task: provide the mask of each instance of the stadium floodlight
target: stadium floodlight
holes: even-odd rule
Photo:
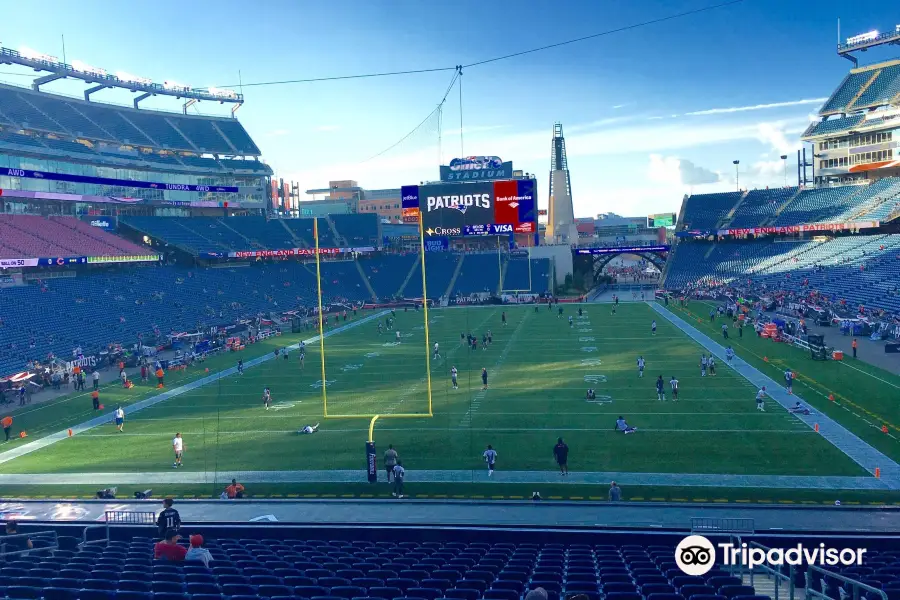
[[[24,46],[19,48],[19,54],[25,58],[35,60],[52,63],[59,63],[59,59],[55,56],[44,54]]]
[[[143,85],[150,85],[152,82],[152,80],[143,77],[139,77],[123,71],[119,71],[114,75],[120,80],[124,82],[135,83]]]
[[[183,91],[191,91],[192,87],[173,81],[168,80],[163,82],[163,87],[168,90]]]
[[[79,60],[73,60],[71,64],[74,70],[80,72],[104,77],[107,76],[107,70],[100,68],[91,66]]]
[[[874,40],[878,37],[879,33],[876,29],[868,32],[847,38],[847,44],[850,45]]]
[[[217,88],[211,86],[207,88],[207,92],[211,95],[218,97],[227,98],[237,98],[237,94],[232,90]]]

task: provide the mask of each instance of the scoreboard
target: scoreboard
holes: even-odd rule
[[[675,213],[664,213],[662,214],[655,214],[647,216],[647,228],[653,228],[675,226],[676,218]]]
[[[403,214],[412,216],[417,213],[422,222],[423,231],[429,236],[445,236],[449,237],[507,235],[518,233],[534,233],[536,229],[536,181],[532,179],[515,179],[517,180],[483,181],[464,183],[446,183],[415,186],[403,186],[401,193]]]

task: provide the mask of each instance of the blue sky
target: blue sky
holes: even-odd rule
[[[463,153],[497,155],[538,176],[541,202],[545,206],[551,132],[554,120],[564,123],[577,216],[613,211],[630,216],[678,210],[683,193],[735,189],[733,160],[739,158],[741,187],[783,184],[782,153],[788,153],[788,182],[796,181],[796,154],[800,133],[851,66],[834,52],[838,17],[845,36],[900,24],[900,13],[879,2],[855,10],[845,1],[746,0],[734,6],[466,70],[462,79]],[[266,0],[257,3],[217,1],[131,3],[125,11],[119,3],[41,1],[39,19],[33,10],[5,10],[0,43],[11,48],[27,47],[62,58],[62,34],[69,63],[75,58],[113,72],[121,70],[158,81],[169,79],[199,87],[243,83],[449,66],[468,63],[714,4],[715,0],[574,0],[567,3],[459,0],[449,5],[411,0],[330,2]],[[365,160],[394,144],[435,108],[452,76],[450,71],[418,75],[243,88],[247,103],[237,113],[277,173],[308,188],[323,187],[329,179],[355,179],[366,188],[395,187],[437,177],[437,164],[460,155],[459,92],[454,88],[444,108],[440,149],[436,119],[379,159]],[[45,90],[78,95],[83,85],[58,81]],[[3,65],[0,80],[25,85],[31,81]],[[129,92],[97,93],[96,100],[128,103]],[[866,63],[896,57],[897,49],[863,54]],[[175,99],[153,99],[146,107],[179,110]],[[222,107],[200,104],[203,113],[225,112]]]

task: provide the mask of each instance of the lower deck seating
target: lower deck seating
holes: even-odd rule
[[[153,560],[153,539],[137,537],[127,541],[70,550],[46,551],[4,564],[2,589],[6,598],[61,600],[246,600],[253,598],[299,598],[311,600],[395,599],[450,600],[521,600],[530,589],[543,588],[550,600],[581,595],[591,600],[769,600],[720,567],[696,577],[683,575],[674,561],[674,547],[666,545],[605,545],[536,543],[345,541],[262,539],[224,539],[204,541],[213,558],[208,567],[199,562],[173,562]],[[880,575],[889,582],[897,581],[895,576]]]

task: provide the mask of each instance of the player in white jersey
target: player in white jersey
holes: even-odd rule
[[[672,375],[670,382],[673,397],[673,401],[678,401],[678,395],[679,381]]]
[[[435,341],[433,349],[433,359],[438,359],[441,357],[439,351],[439,343]]]
[[[700,365],[701,367],[701,377],[706,377],[707,372],[708,360],[708,359],[704,353],[701,357]]]
[[[319,423],[313,425],[307,425],[300,429],[298,433],[303,434],[311,434],[316,433],[319,427]]]
[[[651,324],[651,329],[652,335],[656,335],[657,324],[655,320],[653,320]]]
[[[173,468],[177,468],[184,465],[182,463],[183,454],[185,447],[181,433],[176,433],[172,441],[172,445],[175,457]]]
[[[764,399],[766,395],[766,388],[764,385],[758,392],[756,396],[756,406],[758,411],[765,412],[764,405]]]
[[[792,395],[792,385],[794,377],[793,372],[789,369],[785,369],[784,374],[785,386],[788,393]]]
[[[401,335],[399,331],[400,330],[396,331],[395,338],[397,344],[401,343]]]
[[[645,365],[645,361],[644,359],[641,355],[637,360],[637,364],[639,372],[639,377],[642,378],[643,376]]]
[[[458,389],[458,372],[456,367],[454,366],[453,365],[450,372],[451,376],[451,381],[453,389]]]
[[[574,325],[574,321],[572,316],[569,316],[568,319],[568,323],[570,327],[573,327]]]
[[[268,410],[271,404],[271,394],[270,389],[266,386],[263,393],[263,398],[265,409]]]
[[[716,375],[716,367],[715,360],[714,356],[710,355],[708,362],[709,373],[712,377]]]
[[[488,473],[489,477],[493,475],[495,464],[498,454],[492,447],[492,445],[488,445],[486,450],[483,453],[484,460],[487,464],[488,468]]]
[[[734,357],[734,351],[732,347],[728,346],[726,349],[726,358],[729,363],[731,362],[731,361]]]

